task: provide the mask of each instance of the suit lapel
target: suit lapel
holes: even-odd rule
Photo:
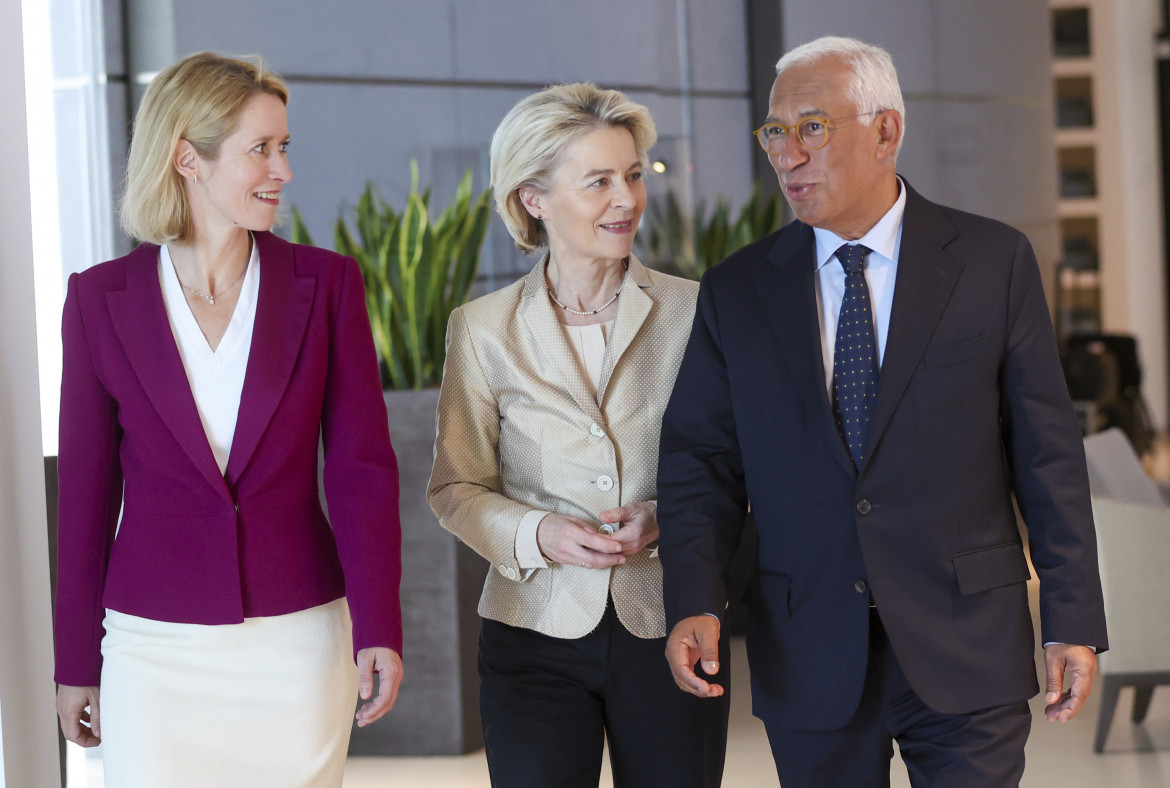
[[[823,433],[822,437],[832,448],[833,455],[847,472],[855,474],[855,468],[835,425],[826,386],[815,282],[815,243],[812,228],[795,222],[784,232],[768,255],[768,264],[761,267],[761,280],[756,292],[775,344],[790,376],[791,383],[800,394],[813,421]]]
[[[306,333],[317,284],[316,277],[296,275],[294,246],[269,233],[255,233],[261,267],[260,285],[251,345],[233,442],[225,475],[231,484],[240,478],[274,415],[288,385]]]
[[[160,417],[187,456],[210,485],[230,501],[231,495],[210,448],[168,318],[161,291],[158,270],[159,247],[144,243],[134,251],[126,264],[126,289],[107,292],[107,301],[114,330],[141,385]]]
[[[652,284],[649,272],[632,254],[629,259],[629,271],[627,281],[618,300],[618,309],[611,335],[608,337],[596,399],[598,403],[604,403],[607,389],[615,367],[634,340],[650,313],[654,302],[647,293]]]
[[[541,261],[527,276],[522,291],[520,317],[529,330],[535,353],[549,361],[562,387],[585,413],[597,423],[604,423],[597,400],[594,396],[547,295],[544,270],[545,261]]]
[[[872,457],[878,450],[881,438],[906,390],[949,300],[963,267],[963,262],[945,252],[944,247],[958,234],[953,225],[937,207],[906,186],[908,191],[893,301],[885,352],[881,368],[877,398],[871,423],[867,456]]]

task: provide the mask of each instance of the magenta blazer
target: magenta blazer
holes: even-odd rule
[[[55,622],[57,683],[78,686],[99,685],[104,608],[156,620],[205,624],[239,623],[246,617],[282,615],[348,596],[355,650],[376,645],[402,650],[399,584],[401,574],[397,466],[391,444],[360,272],[354,260],[321,249],[290,244],[269,233],[255,233],[262,271],[252,344],[227,471],[221,475],[205,436],[161,296],[157,245],[143,244],[126,256],[70,276],[63,318],[63,369],[60,430],[58,579]],[[318,494],[318,435],[325,447],[325,489],[331,519],[324,516]]]

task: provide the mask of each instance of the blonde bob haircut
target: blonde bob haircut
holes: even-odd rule
[[[548,244],[542,222],[529,214],[522,203],[519,192],[522,187],[528,187],[539,193],[549,193],[553,184],[553,175],[562,154],[568,147],[591,131],[600,127],[623,127],[631,133],[638,156],[645,166],[648,162],[647,154],[658,138],[655,125],[647,108],[632,101],[619,91],[602,89],[591,83],[573,83],[553,86],[520,101],[505,117],[493,135],[490,150],[490,177],[497,210],[518,248],[528,254]]]
[[[279,76],[266,70],[258,57],[243,60],[203,51],[186,57],[162,71],[152,80],[142,100],[135,119],[120,214],[122,228],[133,238],[158,244],[188,240],[194,232],[184,180],[174,167],[174,158],[180,141],[188,140],[203,160],[217,160],[223,141],[233,132],[248,101],[258,94],[272,94],[288,105],[288,88]]]

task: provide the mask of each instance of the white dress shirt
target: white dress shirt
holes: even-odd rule
[[[814,228],[817,273],[816,282],[818,312],[821,329],[821,343],[827,390],[831,398],[832,389],[833,361],[837,326],[845,285],[845,271],[834,255],[841,244],[852,243],[861,244],[872,250],[866,260],[864,272],[868,283],[874,318],[879,368],[883,360],[890,320],[902,233],[902,223],[906,200],[906,189],[899,178],[899,196],[891,208],[862,238],[850,242],[826,229]]]

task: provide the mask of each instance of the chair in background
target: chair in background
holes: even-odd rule
[[[1144,471],[1134,447],[1120,428],[1111,428],[1085,437],[1084,442],[1091,494],[1095,498],[1102,498],[1158,507],[1166,505],[1158,486]]]
[[[1110,647],[1099,659],[1100,670],[1097,679],[1100,707],[1093,751],[1101,753],[1110,729],[1121,689],[1130,685],[1136,691],[1131,718],[1134,723],[1144,722],[1156,686],[1170,684],[1170,618],[1165,609],[1165,601],[1170,599],[1170,508],[1094,497],[1093,504]]]
[[[1165,646],[1170,643],[1170,619],[1157,601],[1170,599],[1170,513],[1154,481],[1145,473],[1131,443],[1122,430],[1115,428],[1085,438],[1085,450],[1096,526],[1101,574],[1111,649],[1099,657],[1098,691],[1101,702],[1093,751],[1100,753],[1103,748],[1114,716],[1121,688],[1132,685],[1136,691],[1131,720],[1138,724],[1145,719],[1156,685],[1170,683],[1170,657]]]

